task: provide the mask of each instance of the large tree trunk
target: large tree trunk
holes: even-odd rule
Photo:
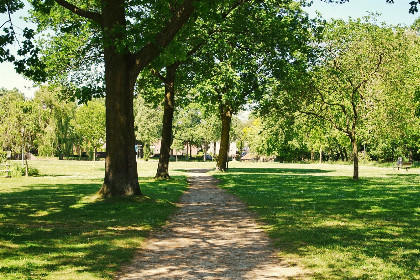
[[[170,178],[168,170],[170,158],[170,154],[172,142],[172,127],[174,111],[174,103],[175,89],[174,87],[176,71],[179,64],[174,64],[166,68],[165,91],[164,108],[163,121],[162,132],[161,147],[159,161],[157,171],[155,178],[158,179],[168,179]]]
[[[353,151],[353,156],[352,154],[353,160],[353,178],[354,180],[358,180],[359,178],[359,174],[358,157],[358,148],[356,138],[353,136],[349,138],[351,138],[351,142]]]
[[[133,97],[134,87],[137,75],[134,71],[134,62],[129,54],[121,54],[116,48],[113,43],[117,40],[122,39],[107,31],[125,26],[124,1],[120,0],[115,1],[109,1],[103,6],[104,32],[105,36],[104,43],[105,78],[106,88],[106,151],[105,176],[103,185],[99,192],[103,197],[141,195],[138,179],[137,166],[135,155],[135,141],[134,126]]]
[[[230,130],[231,126],[232,114],[231,110],[229,106],[223,105],[221,111],[220,117],[221,117],[222,124],[221,139],[217,165],[217,169],[221,171],[226,171],[227,169],[227,161],[228,159],[227,154],[229,150],[229,138]]]

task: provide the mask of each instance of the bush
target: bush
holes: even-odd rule
[[[25,176],[25,171],[26,167],[18,164],[12,164],[10,168],[11,172],[11,177],[18,177]],[[39,174],[39,170],[35,168],[31,167],[28,167],[28,176],[38,176]]]
[[[7,152],[0,149],[0,163],[2,163],[6,161],[7,157]]]

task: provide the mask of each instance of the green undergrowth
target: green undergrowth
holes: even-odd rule
[[[362,180],[357,181],[351,180],[351,167],[328,165],[313,165],[262,164],[252,167],[236,166],[225,173],[216,173],[215,176],[222,180],[221,186],[240,197],[252,211],[258,213],[268,233],[279,250],[281,259],[292,259],[302,264],[311,271],[308,279],[420,279],[420,225],[419,221],[420,207],[420,174],[419,170],[396,171],[391,168],[361,167]]]
[[[156,181],[148,177],[140,177],[140,185],[144,196],[133,198],[116,198],[104,200],[94,196],[101,186],[103,174],[103,163],[59,161],[32,163],[41,171],[38,177],[0,178],[0,279],[112,279],[122,264],[127,263],[133,256],[135,251],[152,230],[159,229],[176,208],[174,204],[187,186],[186,178],[180,175],[174,176],[170,181]]]

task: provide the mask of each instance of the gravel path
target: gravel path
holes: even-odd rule
[[[179,204],[180,208],[163,230],[153,233],[131,263],[123,268],[117,279],[258,279],[298,279],[304,276],[305,271],[298,267],[288,265],[277,258],[268,238],[242,203],[232,195],[218,188],[216,179],[206,174],[206,170],[192,170],[189,176],[190,187],[186,193],[182,196]]]

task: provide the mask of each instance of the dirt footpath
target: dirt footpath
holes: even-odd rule
[[[232,195],[218,188],[216,179],[206,174],[206,170],[192,170],[189,176],[190,188],[181,198],[178,211],[163,230],[152,234],[130,264],[123,268],[117,279],[261,279],[299,279],[304,275],[305,271],[298,267],[288,265],[277,258],[268,237],[258,226],[255,220],[242,203]]]

